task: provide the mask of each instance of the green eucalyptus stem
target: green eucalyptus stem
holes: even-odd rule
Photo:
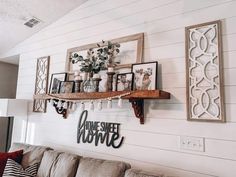
[[[119,48],[120,48],[120,44],[116,43],[111,43],[113,42],[109,41],[107,43],[104,41],[102,41],[102,45],[98,44],[97,43],[98,48],[95,53],[93,48],[90,48],[87,52],[87,57],[85,58],[77,53],[76,52],[71,55],[71,60],[72,64],[76,64],[76,63],[80,62],[81,72],[98,73],[102,70],[108,69],[106,68],[109,66],[115,66],[115,64],[114,60],[120,51]]]

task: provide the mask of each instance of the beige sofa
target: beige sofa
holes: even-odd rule
[[[140,170],[131,169],[130,164],[123,162],[106,160],[83,157],[73,154],[68,154],[70,153],[56,151],[48,147],[40,146],[36,146],[18,143],[14,143],[9,151],[14,151],[22,149],[24,150],[24,155],[22,160],[22,164],[21,164],[24,168],[35,163],[40,163],[38,172],[37,177],[164,177],[160,174],[149,174]]]

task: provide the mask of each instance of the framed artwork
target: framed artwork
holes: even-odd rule
[[[158,62],[146,62],[148,63],[133,64],[132,67],[132,71],[134,74],[134,90],[153,90],[157,89],[157,80],[158,66]]]
[[[99,92],[106,92],[107,88],[107,71],[100,71],[101,79],[102,79],[99,84]],[[116,73],[113,78],[113,91],[116,91],[116,86],[117,74],[126,73],[131,72],[131,68],[122,68],[118,69],[115,71]]]
[[[116,85],[116,91],[129,91],[133,90],[133,83],[134,75],[131,71],[130,73],[127,73],[117,74]]]
[[[34,94],[45,94],[47,93],[48,85],[48,78],[49,72],[50,58],[49,56],[45,56],[37,59],[36,73],[35,90]],[[34,100],[33,105],[33,112],[46,112],[47,105],[47,101],[45,100],[40,100],[36,99],[38,100]]]
[[[188,111],[187,119],[190,121],[196,121],[225,122],[225,117],[223,85],[223,72],[222,43],[221,20],[185,27],[185,38],[186,44],[185,48],[186,56],[186,78],[187,100],[187,113]]]
[[[118,43],[121,45],[120,48],[120,53],[116,56],[115,61],[116,65],[117,63],[116,69],[125,68],[131,68],[132,64],[135,63],[141,63],[143,60],[143,53],[144,37],[144,33],[138,33],[140,34],[136,34],[118,38],[110,40],[112,43]],[[87,50],[92,48],[96,50],[98,48],[97,44],[101,45],[99,46],[103,46],[105,45],[101,42],[96,42],[98,43],[94,43],[77,47],[73,48],[67,50],[66,66],[65,70],[69,73],[71,73],[77,70],[79,70],[79,63],[73,64],[72,64],[71,60],[71,56],[75,53],[77,53],[85,58],[86,58],[87,54]]]
[[[59,93],[73,93],[74,89],[75,83],[74,81],[61,81],[60,84]]]
[[[64,73],[55,73],[51,75],[51,80],[50,84],[49,93],[54,94],[55,94],[59,93],[60,87],[60,82],[65,81],[66,81],[67,77],[67,73],[63,72]]]

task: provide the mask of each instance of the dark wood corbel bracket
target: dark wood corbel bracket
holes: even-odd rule
[[[135,116],[140,120],[140,124],[144,124],[144,100],[142,99],[131,99],[133,98],[129,99],[129,103],[130,101],[134,110]]]
[[[56,101],[54,100],[53,106],[55,109],[57,113],[62,115],[64,119],[66,119],[68,114],[67,113],[67,109],[61,108],[63,107],[59,108],[57,107],[58,101]]]

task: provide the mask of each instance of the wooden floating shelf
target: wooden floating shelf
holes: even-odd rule
[[[102,99],[110,97],[118,96],[123,94],[130,93],[129,95],[121,97],[124,99],[135,99],[133,98],[140,99],[170,99],[170,93],[160,90],[151,90],[145,91],[147,90],[143,91],[119,91],[105,92],[101,92],[83,93],[85,92],[79,93],[75,93],[57,94],[40,94],[34,95],[34,99],[51,99],[51,97],[55,97],[59,99],[76,100],[91,100]]]
[[[139,119],[141,124],[144,124],[144,99],[170,99],[170,94],[171,93],[160,90],[142,90],[138,91],[117,91],[107,92],[103,92],[83,93],[85,92],[80,93],[76,93],[56,94],[42,94],[34,95],[34,99],[47,100],[51,99],[72,100],[70,101],[77,100],[96,100],[108,98],[130,93],[131,94],[122,97],[122,99],[128,99],[131,103],[134,110],[135,116]],[[67,113],[64,112],[63,116],[66,118]]]

